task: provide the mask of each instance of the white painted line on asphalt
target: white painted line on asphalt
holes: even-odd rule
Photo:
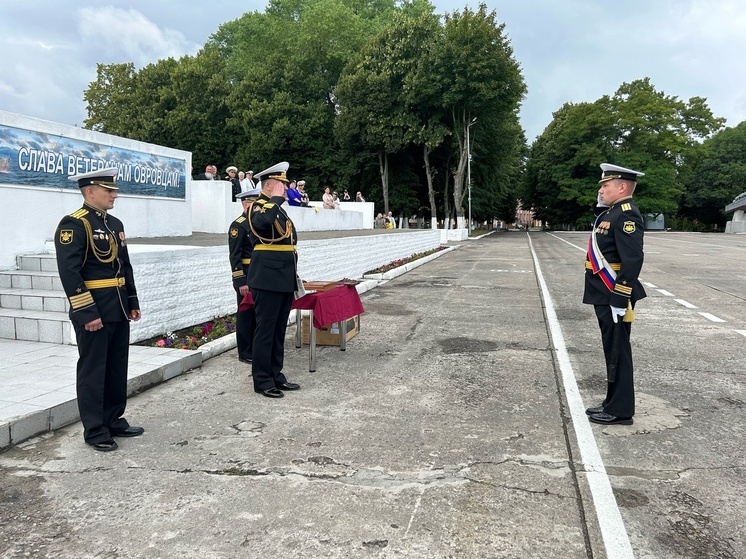
[[[584,252],[587,252],[587,247],[580,247],[558,236],[551,233],[547,233],[551,236],[575,248]]]
[[[641,283],[645,286],[653,289],[657,288],[657,286],[649,282],[642,281]]]
[[[663,289],[657,289],[658,292],[665,296],[673,297],[675,295]]]
[[[736,330],[734,331],[746,337],[746,330]]]
[[[700,315],[713,322],[717,322],[722,323],[726,322],[726,321],[716,316],[709,313],[703,312],[699,312]]]
[[[676,302],[682,305],[687,308],[691,309],[695,309],[698,308],[698,307],[682,299],[674,299]]]
[[[544,302],[548,325],[563,383],[568,405],[577,439],[584,471],[585,470],[606,552],[607,559],[634,559],[634,554],[607,474],[589,422],[587,418],[560,326],[548,288],[542,274],[539,262],[530,237],[527,235]]]

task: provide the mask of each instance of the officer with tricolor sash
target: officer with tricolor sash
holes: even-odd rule
[[[632,354],[630,340],[631,323],[634,319],[633,308],[636,302],[647,295],[638,279],[643,263],[643,248],[644,226],[643,217],[632,198],[638,178],[645,175],[641,172],[603,162],[598,199],[599,210],[588,244],[585,266],[585,285],[583,303],[593,304],[600,329],[607,370],[607,394],[602,404],[585,410],[591,422],[602,424],[632,424],[635,411]]]

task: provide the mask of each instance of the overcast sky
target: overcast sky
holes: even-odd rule
[[[656,89],[685,100],[695,96],[705,97],[714,114],[726,118],[728,127],[746,120],[746,1],[737,0],[487,0],[488,8],[497,10],[499,20],[504,23],[529,89],[521,111],[521,120],[530,142],[551,122],[552,114],[566,102],[594,101],[605,94],[612,95],[622,83],[649,76]],[[90,0],[4,0],[0,24],[0,109],[81,127],[86,114],[83,92],[96,76],[96,64],[133,62],[137,68],[165,57],[195,54],[221,23],[235,19],[247,11],[263,11],[266,4],[259,0],[234,1],[140,0],[102,2]],[[479,4],[454,0],[435,0],[439,14]]]

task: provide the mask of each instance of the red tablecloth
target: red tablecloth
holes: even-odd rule
[[[355,287],[350,285],[341,285],[332,290],[307,294],[302,298],[294,300],[292,304],[292,309],[313,310],[314,314],[314,327],[319,329],[335,322],[346,320],[364,312],[362,303]],[[251,309],[254,305],[252,296],[249,292],[240,303],[240,311]]]

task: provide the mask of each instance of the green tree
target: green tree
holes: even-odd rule
[[[416,119],[409,110],[403,94],[404,82],[414,63],[412,56],[411,25],[413,21],[405,15],[396,15],[392,23],[364,47],[358,59],[347,66],[339,81],[336,89],[339,105],[339,113],[335,125],[337,136],[343,143],[359,143],[377,156],[383,198],[384,212],[389,212],[389,201],[390,155],[403,149],[408,143],[409,133],[416,125]]]
[[[703,140],[722,126],[723,119],[714,117],[702,98],[693,98],[687,103],[656,90],[647,78],[622,85],[612,97],[605,96],[593,103],[567,104],[554,114],[554,119],[532,146],[524,183],[524,202],[537,208],[537,216],[557,227],[585,227],[592,221],[592,207],[597,193],[598,165],[605,161],[641,170],[646,173],[635,193],[635,200],[643,213],[674,213],[684,190],[684,178],[689,174]]]
[[[84,93],[83,97],[87,104],[88,117],[84,121],[84,127],[89,129],[127,137],[130,128],[130,124],[135,117],[134,110],[136,95],[135,72],[133,63],[121,64],[97,64],[97,76]]]
[[[466,141],[467,128],[476,118],[485,123],[500,123],[509,118],[517,109],[525,94],[526,89],[519,65],[514,58],[511,45],[504,33],[506,25],[497,23],[496,11],[488,12],[485,4],[481,4],[476,12],[466,8],[462,12],[446,13],[444,27],[444,40],[440,43],[435,59],[433,78],[433,86],[442,93],[442,106],[446,111],[456,150],[455,166],[453,170],[453,198],[456,215],[463,220],[464,212],[463,203],[466,192],[464,186],[468,148]],[[484,126],[483,138],[489,132]]]
[[[687,187],[682,210],[682,214],[696,219],[703,224],[712,225],[722,228],[727,220],[724,210],[725,206],[732,202],[736,196],[746,191],[746,120],[732,128],[726,128],[704,142],[702,149],[702,155],[687,180]]]

